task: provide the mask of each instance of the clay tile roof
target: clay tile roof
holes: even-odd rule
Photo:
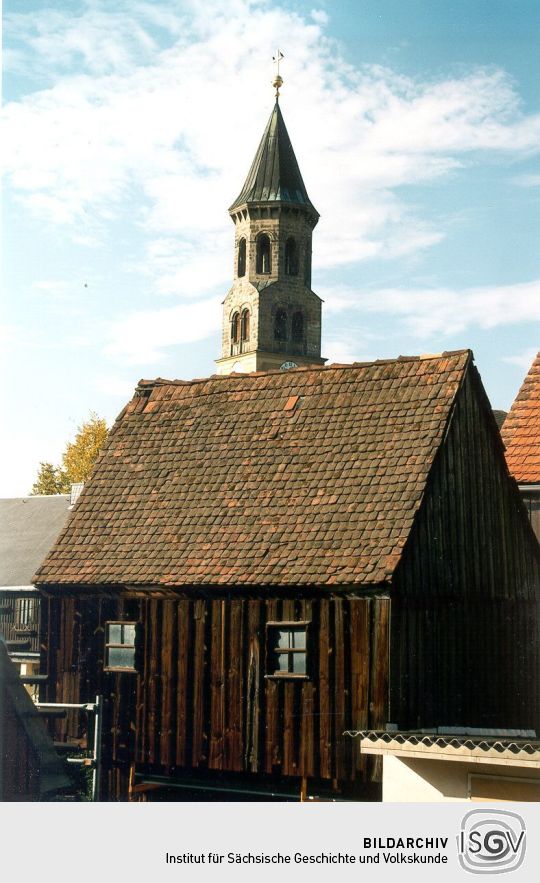
[[[507,448],[506,455],[508,467],[518,483],[527,483],[540,484],[540,351],[536,357],[522,385],[502,428],[502,436]]]
[[[39,584],[90,584],[247,586],[379,584],[389,580],[398,563],[426,486],[428,473],[444,435],[453,403],[471,359],[469,350],[429,357],[400,359],[363,364],[214,377],[194,382],[166,381],[142,382],[114,425],[93,474],[67,526],[36,576]]]

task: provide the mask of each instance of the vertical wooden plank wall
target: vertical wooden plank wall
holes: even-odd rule
[[[181,634],[183,646],[178,645],[173,677],[161,677],[175,696],[162,697],[162,741],[156,746],[151,731],[139,726],[137,734],[137,760],[149,764],[216,770],[261,772],[290,776],[350,780],[365,773],[365,761],[353,755],[352,739],[343,736],[344,729],[385,726],[387,718],[389,626],[388,600],[244,600],[226,601],[196,601],[152,602],[163,604],[162,630],[148,629],[144,668],[152,672],[166,661],[167,634]],[[266,641],[266,621],[309,621],[309,680],[274,679],[265,677]],[[172,740],[167,739],[167,754],[162,753],[163,732],[174,734]],[[176,754],[173,758],[168,747],[174,742]],[[144,707],[153,701],[151,696],[142,702]],[[140,675],[143,691],[146,677]],[[153,718],[149,707],[145,717]],[[170,717],[165,717],[165,709],[170,709]],[[194,750],[186,750],[190,740]]]
[[[529,491],[526,488],[522,490],[522,497],[527,510],[528,515],[535,534],[540,543],[540,494]]]
[[[310,600],[160,600],[79,602],[81,616],[74,615],[72,602],[48,601],[48,617],[59,621],[60,647],[47,647],[47,664],[54,673],[46,695],[54,701],[85,701],[102,691],[107,709],[105,741],[112,764],[133,762],[161,768],[166,775],[172,767],[273,774],[343,781],[361,780],[366,777],[366,760],[358,756],[355,741],[343,734],[344,730],[383,726],[387,722],[389,601],[384,599]],[[309,621],[308,658],[309,679],[303,680],[265,678],[267,621]],[[143,666],[139,674],[97,672],[91,683],[88,672],[96,671],[95,658],[103,659],[104,627],[108,618],[141,621]],[[67,675],[75,671],[85,695]]]
[[[483,412],[489,405],[471,372],[458,396],[447,437],[430,474],[426,494],[395,578],[392,593],[392,664],[391,719],[403,729],[438,726],[463,726],[540,729],[539,576],[538,549],[516,489],[508,477],[500,439]]]

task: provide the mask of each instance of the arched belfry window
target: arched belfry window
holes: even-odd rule
[[[274,326],[274,337],[276,341],[285,341],[287,338],[287,312],[283,309],[278,309],[275,315]]]
[[[231,343],[238,343],[239,339],[240,331],[240,317],[238,312],[235,312],[232,317],[231,322]]]
[[[242,311],[241,320],[241,341],[248,341],[250,337],[250,314],[247,308]]]
[[[238,250],[238,255],[237,274],[239,278],[245,276],[246,270],[246,241],[244,237],[239,241]]]
[[[298,258],[298,249],[296,241],[293,237],[289,237],[286,242],[285,249],[285,271],[286,275],[295,276],[298,274],[298,267],[299,263]]]
[[[304,337],[304,317],[302,311],[298,311],[293,314],[292,319],[292,341],[298,343],[303,341]]]
[[[261,234],[257,240],[256,263],[256,272],[259,274],[270,274],[271,270],[271,249],[269,237],[265,234]]]

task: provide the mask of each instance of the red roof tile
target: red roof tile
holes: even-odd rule
[[[441,356],[211,378],[197,381],[141,381],[135,396],[119,417],[67,527],[45,561],[36,580],[41,584],[220,585],[315,585],[374,584],[388,581],[397,565],[424,492],[428,472],[442,440],[454,400],[471,358],[469,350]]]
[[[510,471],[519,483],[530,484],[528,483],[540,484],[540,353],[538,353],[503,424],[502,433],[503,439],[507,448],[506,457]]]

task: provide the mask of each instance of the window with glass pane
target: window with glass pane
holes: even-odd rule
[[[291,677],[298,676],[307,677],[307,623],[284,623],[268,623],[268,656],[267,675],[272,676],[280,676]]]
[[[106,626],[105,668],[111,670],[135,671],[135,649],[136,627],[136,623],[108,622]]]

